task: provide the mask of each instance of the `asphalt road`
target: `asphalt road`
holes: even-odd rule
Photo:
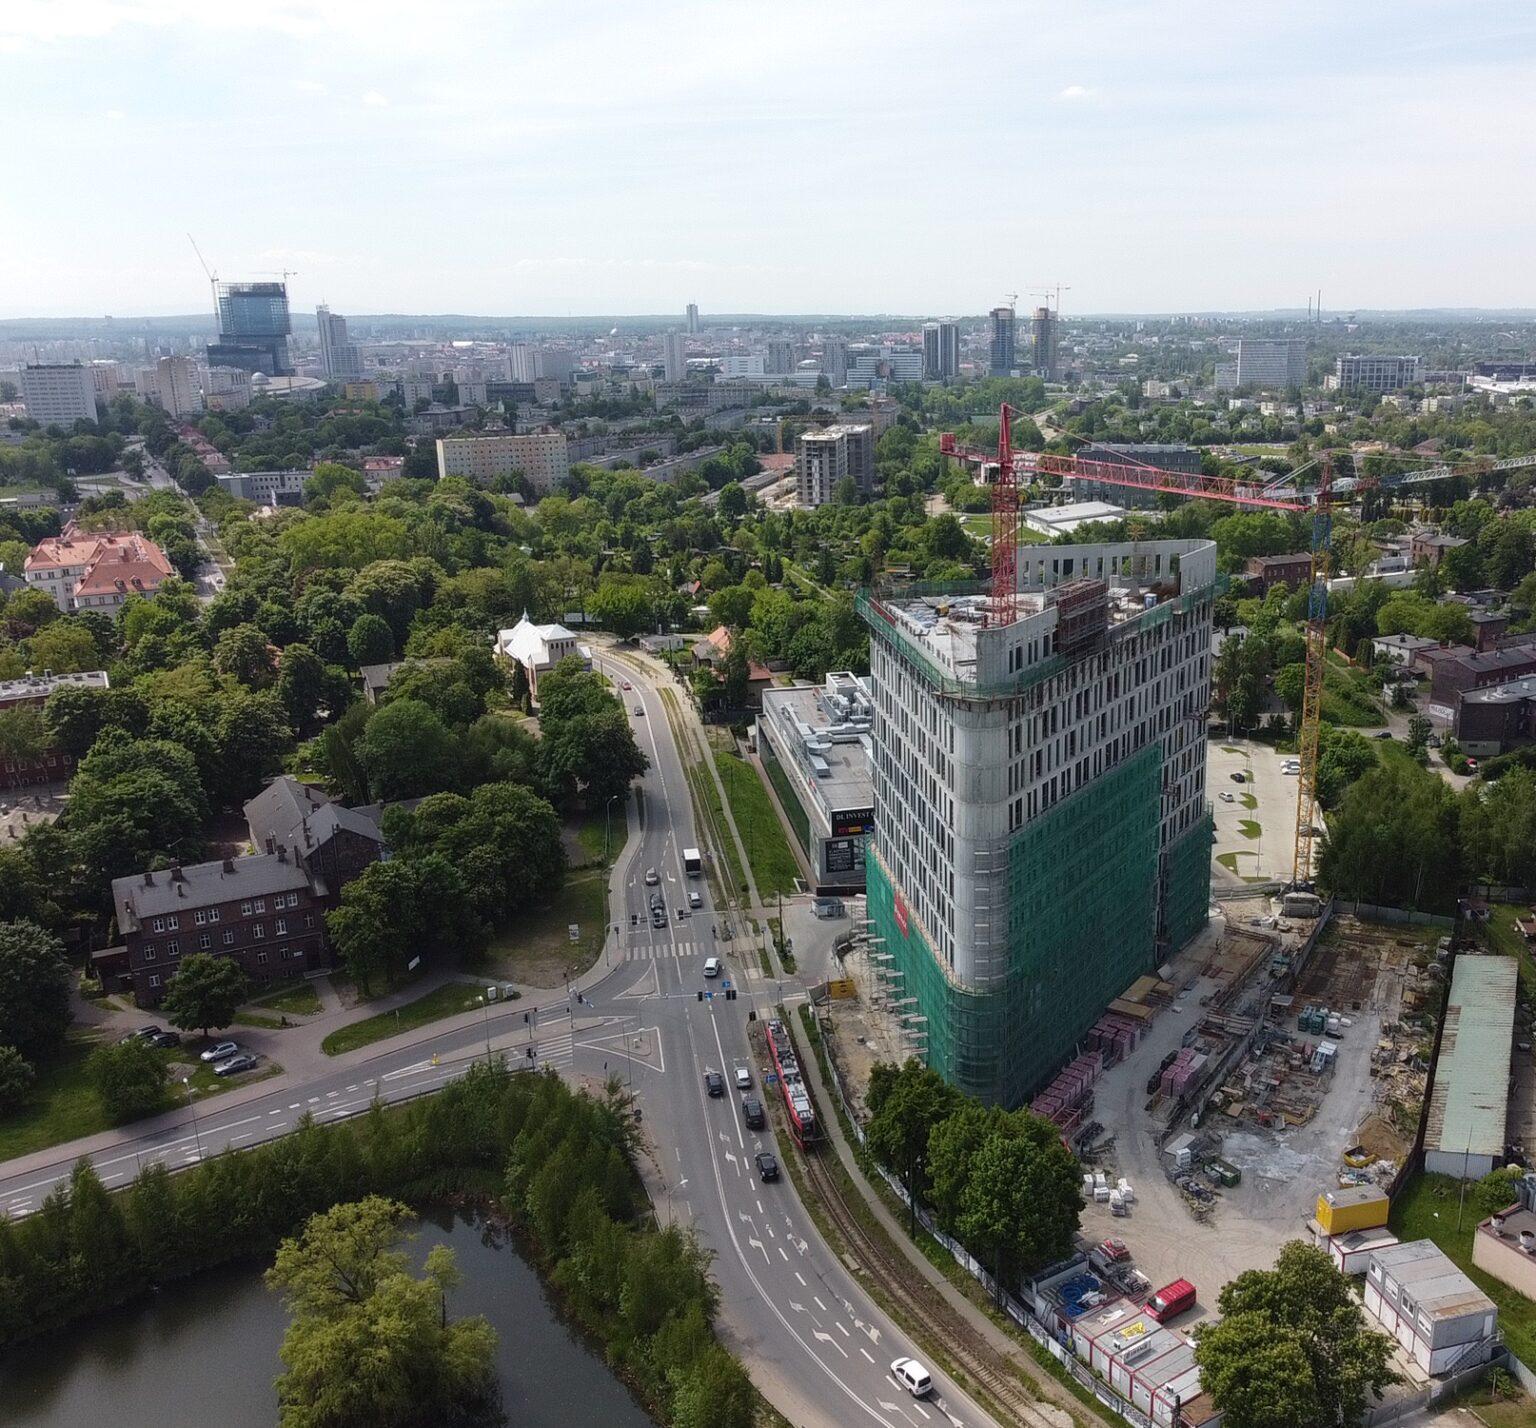
[[[396,1048],[355,1054],[301,1085],[252,1086],[233,1097],[239,1104],[163,1116],[144,1133],[97,1137],[89,1157],[107,1186],[123,1185],[155,1159],[179,1169],[230,1147],[246,1147],[285,1134],[306,1112],[323,1124],[360,1113],[377,1097],[389,1103],[432,1091],[487,1054],[503,1054],[513,1066],[622,1077],[632,1088],[656,1156],[663,1219],[691,1225],[713,1254],[723,1334],[764,1393],[799,1428],[869,1424],[892,1428],[977,1428],[994,1422],[936,1370],[933,1396],[913,1401],[888,1373],[893,1358],[920,1353],[865,1293],[821,1238],[787,1178],[762,1184],[752,1159],[760,1148],[785,1156],[770,1134],[746,1129],[733,1083],[736,1067],[749,1069],[755,1094],[765,1095],[762,1068],[752,1062],[747,1034],[749,1011],[767,1012],[775,988],[755,970],[755,949],[727,939],[725,922],[708,905],[707,882],[684,877],[681,849],[697,844],[687,786],[660,695],[648,677],[602,653],[598,664],[633,685],[623,700],[652,766],[642,782],[642,825],[615,873],[614,920],[600,977],[583,979],[582,995],[487,1007],[480,1018]],[[78,1150],[61,1146],[56,1160],[0,1172],[0,1211],[19,1217],[35,1211],[49,1192],[67,1179]],[[651,927],[644,876],[653,867],[668,907],[666,928]],[[702,1076],[710,1068],[725,1074],[727,1093],[708,1097]],[[707,905],[683,919],[675,911],[693,886]],[[706,981],[702,963],[713,954],[725,962],[723,977]]]

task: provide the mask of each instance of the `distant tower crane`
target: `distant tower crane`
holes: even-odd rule
[[[218,293],[218,274],[210,269],[190,232],[187,235],[197,257],[210,283],[210,291],[216,328],[217,332],[220,319]]]

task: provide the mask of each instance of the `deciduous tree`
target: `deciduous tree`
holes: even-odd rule
[[[49,1055],[58,1047],[70,1022],[71,976],[60,939],[30,921],[0,922],[0,1044],[12,1046],[29,1059],[36,1060]]]
[[[184,958],[169,985],[162,1003],[162,1009],[172,1025],[187,1030],[198,1029],[206,1036],[210,1030],[226,1027],[232,1022],[237,1009],[250,995],[249,981],[238,964],[229,958],[197,952]]]

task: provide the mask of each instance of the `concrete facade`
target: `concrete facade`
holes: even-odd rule
[[[78,420],[95,422],[97,418],[95,382],[89,369],[77,362],[66,364],[23,364],[19,374],[20,394],[28,417],[44,426],[57,425],[68,429]]]
[[[440,438],[436,443],[440,478],[459,476],[481,483],[516,473],[524,474],[538,495],[548,494],[569,475],[569,461],[566,436],[556,430],[520,435],[484,435]]]
[[[851,475],[862,494],[870,494],[874,485],[874,429],[871,425],[845,423],[803,433],[797,441],[796,473],[798,502],[807,509],[824,504],[832,499],[840,482]]]

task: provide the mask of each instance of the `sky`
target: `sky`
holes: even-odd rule
[[[533,0],[4,0],[0,5],[0,131],[8,135],[0,203],[0,317],[170,315],[208,310],[208,285],[187,233],[223,278],[262,278],[286,268],[295,309],[327,301],[335,311],[536,315],[720,312],[968,314],[1060,284],[1066,314],[1298,308],[1319,288],[1326,309],[1532,306],[1536,253],[1536,7],[1369,0],[1163,0],[1153,3],[932,0],[660,0],[553,4]]]

